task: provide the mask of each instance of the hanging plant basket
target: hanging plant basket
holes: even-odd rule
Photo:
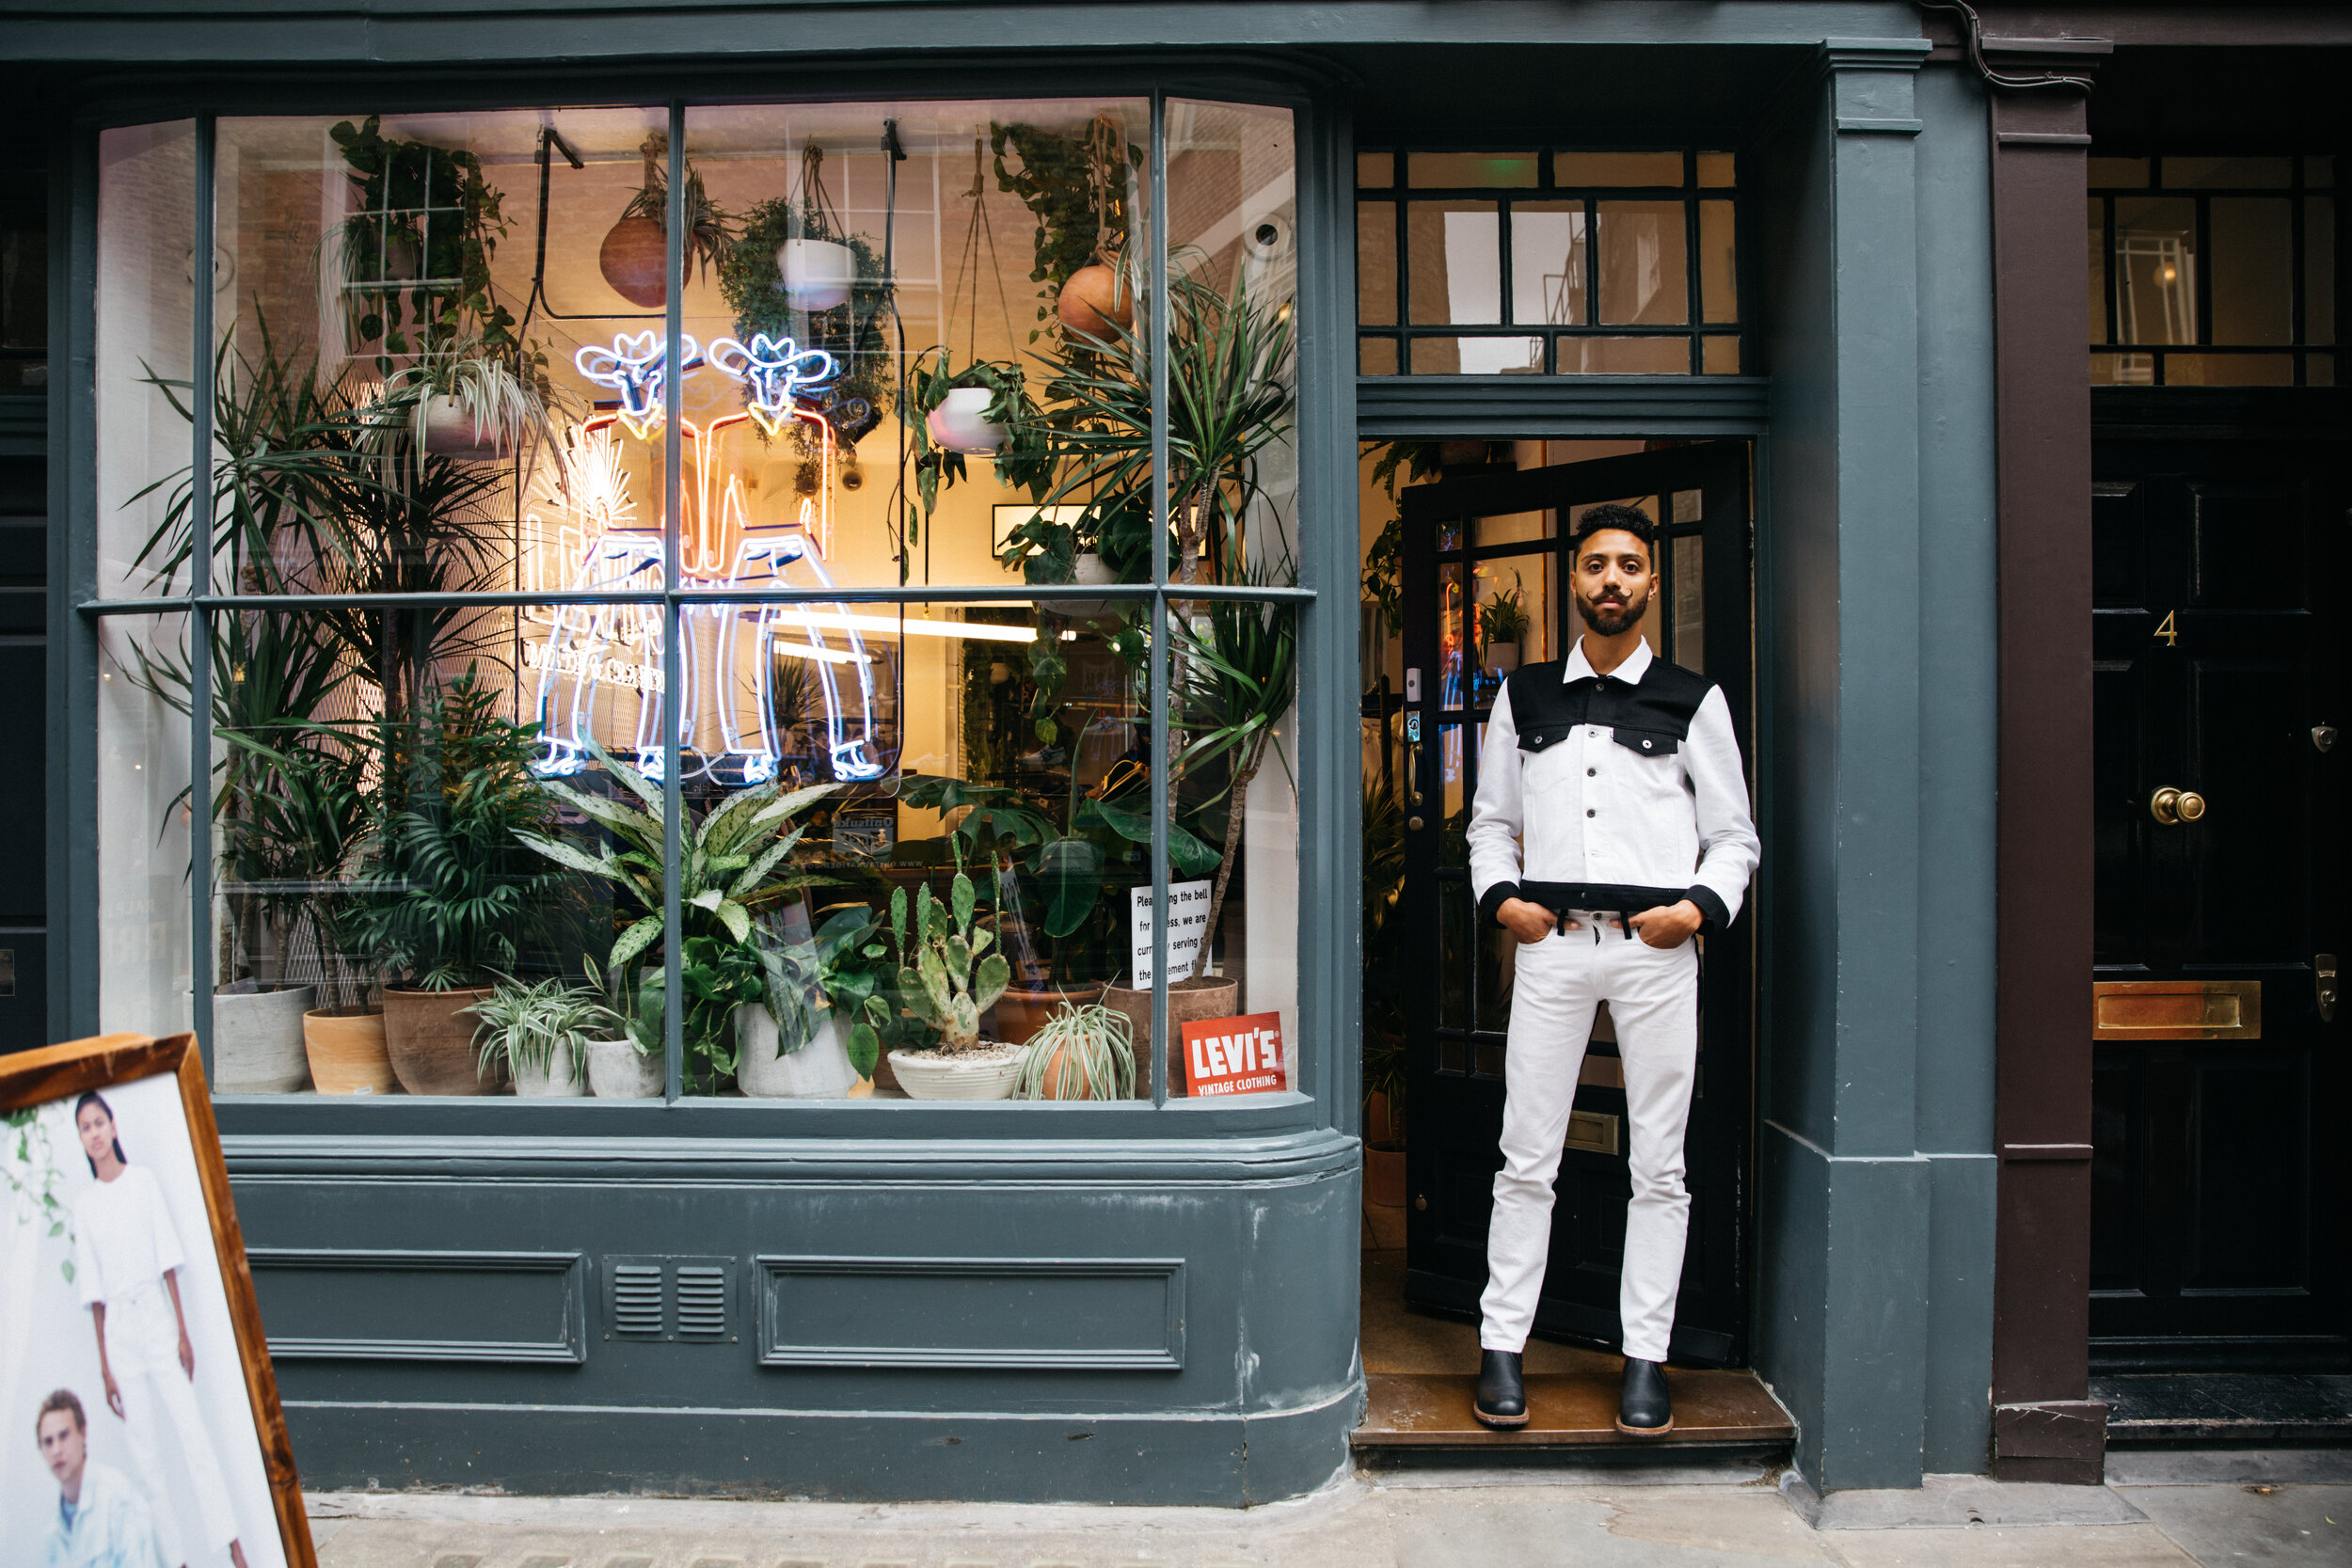
[[[1008,433],[1006,425],[986,420],[985,414],[997,394],[988,387],[960,387],[950,389],[940,405],[926,414],[926,426],[933,441],[948,451],[972,455],[993,455],[1003,448]]]
[[[781,288],[795,309],[816,311],[834,309],[849,302],[857,277],[857,258],[847,245],[824,238],[792,238],[779,246],[775,254]]]
[[[606,235],[599,251],[599,269],[609,285],[629,302],[646,309],[666,306],[667,294],[664,275],[667,251],[666,236],[661,221],[645,216],[624,215]]]
[[[1057,313],[1065,327],[1097,340],[1110,341],[1117,331],[1131,328],[1135,318],[1133,293],[1115,267],[1099,261],[1076,270],[1063,286],[1058,295]]]
[[[660,309],[667,304],[667,165],[669,147],[666,132],[650,134],[639,149],[644,162],[643,183],[605,238],[599,251],[599,270],[617,293],[644,309]],[[709,199],[702,178],[690,162],[686,166],[685,206],[687,222],[685,259],[690,267],[701,269],[717,262],[729,239],[728,215]]]

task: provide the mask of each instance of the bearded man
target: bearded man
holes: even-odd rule
[[[1567,658],[1526,666],[1508,676],[1489,717],[1468,842],[1481,925],[1499,925],[1518,942],[1505,1064],[1506,1101],[1488,1245],[1489,1281],[1482,1298],[1482,1361],[1475,1413],[1489,1427],[1517,1428],[1528,1421],[1520,1362],[1546,1274],[1555,1179],[1582,1060],[1599,1004],[1608,1003],[1623,1064],[1631,1178],[1619,1298],[1625,1365],[1617,1428],[1634,1435],[1661,1435],[1674,1426],[1666,1362],[1689,1226],[1683,1143],[1696,1067],[1699,963],[1694,934],[1724,929],[1736,916],[1760,854],[1728,703],[1705,677],[1653,656],[1639,629],[1656,590],[1656,528],[1645,514],[1624,505],[1589,507],[1575,522],[1568,560],[1571,594],[1587,628]]]

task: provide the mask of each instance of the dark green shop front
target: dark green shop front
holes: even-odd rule
[[[57,62],[51,392],[51,1032],[198,1028],[306,1484],[1248,1504],[1310,1492],[1343,1470],[1364,1405],[1365,792],[1412,718],[1376,587],[1387,454],[1412,477],[1621,462],[1707,551],[1706,666],[1740,706],[1767,862],[1716,974],[1701,1359],[1752,1368],[1794,1419],[1797,1465],[1825,1490],[1985,1468],[1992,1313],[1992,689],[1959,679],[1993,616],[1991,270],[1985,101],[1974,71],[1936,63],[1907,5],[1441,8],[1401,24],[1384,8],[1096,8],[1081,39],[1063,11],[886,6],[565,13],[505,6],[469,15],[0,23],[14,58]],[[642,1044],[603,1060],[480,1045],[450,986],[515,1006],[568,987],[584,1034]],[[1186,1020],[1248,1020],[1279,1037],[1279,1083],[1229,1095],[1183,1034]],[[1018,1083],[951,1048],[1048,1030]],[[1502,579],[1456,586],[1453,657]],[[944,1046],[961,1093],[923,1086]]]

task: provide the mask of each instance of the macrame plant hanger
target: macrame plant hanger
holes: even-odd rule
[[[981,270],[995,278],[1002,321],[1009,347],[1014,339],[1009,301],[1004,292],[1003,273],[985,201],[984,140],[977,135],[974,139],[974,173],[971,187],[961,195],[973,203],[973,216],[959,260],[956,278],[946,303],[941,336],[942,347],[952,347],[953,325],[960,300],[965,300],[968,293],[966,366],[977,362],[977,338]]]

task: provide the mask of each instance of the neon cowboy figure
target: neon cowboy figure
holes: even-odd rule
[[[796,400],[830,382],[837,371],[831,356],[758,335],[749,346],[722,338],[706,352],[689,336],[681,343],[685,374],[707,362],[744,384],[748,410],[712,420],[702,429],[680,416],[691,472],[680,535],[679,570],[684,587],[717,592],[789,579],[795,566],[820,587],[834,586],[821,559],[830,541],[830,493],[834,447],[831,426]],[[853,628],[846,651],[829,646],[805,607],[721,604],[688,609],[681,616],[680,746],[687,775],[752,785],[775,776],[783,752],[772,705],[771,673],[777,657],[817,663],[826,713],[825,742],[834,777],[850,781],[879,777],[885,769],[868,752],[875,707],[871,661]],[[662,533],[638,523],[616,442],[622,434],[650,442],[666,420],[670,382],[659,336],[648,331],[580,350],[575,362],[584,378],[618,392],[619,408],[588,420],[558,453],[556,474],[544,494],[581,525],[561,531],[570,589],[614,588],[661,575]],[[566,607],[552,610],[548,637],[524,650],[526,664],[538,669],[542,747],[532,766],[542,774],[568,774],[581,768],[596,692],[611,687],[637,691],[636,766],[650,779],[661,777],[661,628],[654,607]],[[755,523],[739,479],[716,480],[724,432],[751,421],[771,436],[802,420],[821,465],[817,494],[802,500],[790,522]],[[849,719],[844,666],[855,672],[858,724]],[[716,746],[694,748],[707,728]]]

